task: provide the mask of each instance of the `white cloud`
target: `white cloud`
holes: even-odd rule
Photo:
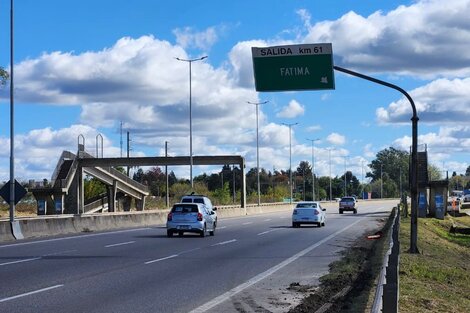
[[[308,132],[314,132],[318,131],[322,129],[322,126],[320,125],[313,125],[306,128],[307,133]]]
[[[59,157],[61,153],[65,150],[76,153],[78,149],[78,136],[82,134],[85,139],[85,146],[86,150],[94,155],[96,154],[96,136],[100,133],[95,129],[85,125],[72,125],[71,127],[55,130],[51,128],[36,129],[24,134],[15,136],[15,175],[19,181],[25,181],[31,179],[41,179],[45,178],[50,179]],[[118,148],[114,148],[108,138],[103,135],[103,157],[119,156]],[[0,156],[5,162],[9,156],[9,151],[4,151]],[[9,144],[9,140],[5,138],[0,137],[0,144]]]
[[[451,76],[456,77],[470,76],[470,56],[466,53],[458,53],[470,50],[470,2],[466,0],[449,0],[444,3],[440,0],[427,0],[415,2],[409,6],[402,5],[386,14],[378,11],[365,18],[352,11],[335,20],[319,22],[309,28],[309,34],[305,37],[305,42],[332,42],[337,65],[369,72],[390,72],[397,74],[427,77]]]
[[[276,114],[277,117],[282,118],[294,118],[296,117],[304,114],[305,110],[304,106],[295,100],[291,100],[288,105],[282,108],[280,112]]]
[[[183,28],[177,28],[173,30],[173,33],[176,37],[176,42],[184,48],[197,48],[203,51],[209,51],[211,47],[215,44],[218,39],[218,28],[214,27],[210,27],[205,30],[201,32],[196,32],[193,28],[189,27]]]
[[[470,119],[470,77],[463,79],[440,79],[433,81],[426,85],[415,89],[409,93],[415,103],[420,123],[439,124],[439,125],[446,124],[453,125],[457,122],[468,122]],[[399,100],[390,104],[387,108],[379,107],[376,111],[377,120],[381,123],[409,123],[412,115],[411,103],[404,97]]]
[[[330,143],[336,145],[343,145],[346,141],[346,140],[345,136],[341,135],[337,133],[331,133],[331,134],[327,136],[326,140]]]

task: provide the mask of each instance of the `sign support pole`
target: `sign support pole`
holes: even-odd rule
[[[418,188],[417,184],[418,172],[417,144],[418,136],[418,119],[416,107],[412,98],[405,90],[393,84],[374,78],[340,67],[334,65],[334,69],[344,73],[364,79],[396,90],[402,93],[407,98],[411,105],[413,114],[411,119],[412,123],[412,142],[411,165],[410,185],[411,197],[411,223],[410,246],[409,252],[413,254],[419,253],[417,245],[418,211]]]

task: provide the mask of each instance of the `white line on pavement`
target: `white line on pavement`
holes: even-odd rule
[[[271,221],[273,219],[269,218],[267,219],[263,220],[265,221]]]
[[[83,235],[78,235],[69,237],[59,238],[40,240],[28,242],[10,244],[6,245],[2,245],[1,244],[0,249],[5,248],[18,246],[29,245],[40,243],[43,243],[59,241],[77,239],[91,237],[99,236],[108,235],[119,233],[123,233],[130,232],[145,230],[150,230],[153,228],[147,227],[144,228],[133,229],[127,230],[115,231]]]
[[[119,246],[131,244],[135,243],[135,241],[128,241],[130,242],[125,242],[113,244],[107,245],[104,247],[106,248]]]
[[[58,288],[63,286],[62,283],[61,285],[57,285],[41,289],[33,291],[18,295],[2,299],[0,299],[0,303],[12,300],[30,295],[38,293],[47,291],[49,290]]]
[[[145,264],[149,264],[165,260],[177,257],[179,255],[170,255],[172,256],[165,257],[158,259],[146,262],[145,263]]]
[[[197,308],[189,312],[191,313],[200,313],[205,312],[211,309],[229,299],[240,292],[264,279],[293,262],[299,258],[305,255],[314,249],[355,225],[366,218],[361,218],[346,227],[339,230],[316,243],[301,251],[291,257],[287,259],[275,266],[259,274],[242,284],[230,290]]]
[[[241,225],[248,225],[254,223],[252,222],[246,222]]]
[[[238,241],[235,239],[231,239],[233,240],[226,241],[211,245],[212,246],[224,245],[227,244],[232,243]]]
[[[223,229],[228,227],[226,226],[218,227],[217,225],[217,229]]]
[[[280,230],[279,227],[278,229],[274,229],[262,232],[256,235],[262,235],[272,232]]]
[[[8,262],[4,263],[0,263],[0,266],[2,266],[14,264],[26,262],[38,260],[43,258],[41,257],[37,257],[35,258],[25,259],[21,260]]]

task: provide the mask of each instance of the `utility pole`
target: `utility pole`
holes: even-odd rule
[[[131,157],[130,156],[130,135],[128,130],[127,132],[127,158]],[[127,166],[127,175],[129,178],[129,172],[130,168],[131,167]]]
[[[124,122],[120,121],[120,156],[122,159],[123,147],[123,139],[122,135],[123,127],[123,123]]]

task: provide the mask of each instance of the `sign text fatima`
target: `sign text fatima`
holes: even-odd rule
[[[281,91],[304,90],[334,89],[334,74],[333,69],[332,44],[303,44],[301,45],[295,45],[252,48],[253,65],[254,69],[256,91]]]

